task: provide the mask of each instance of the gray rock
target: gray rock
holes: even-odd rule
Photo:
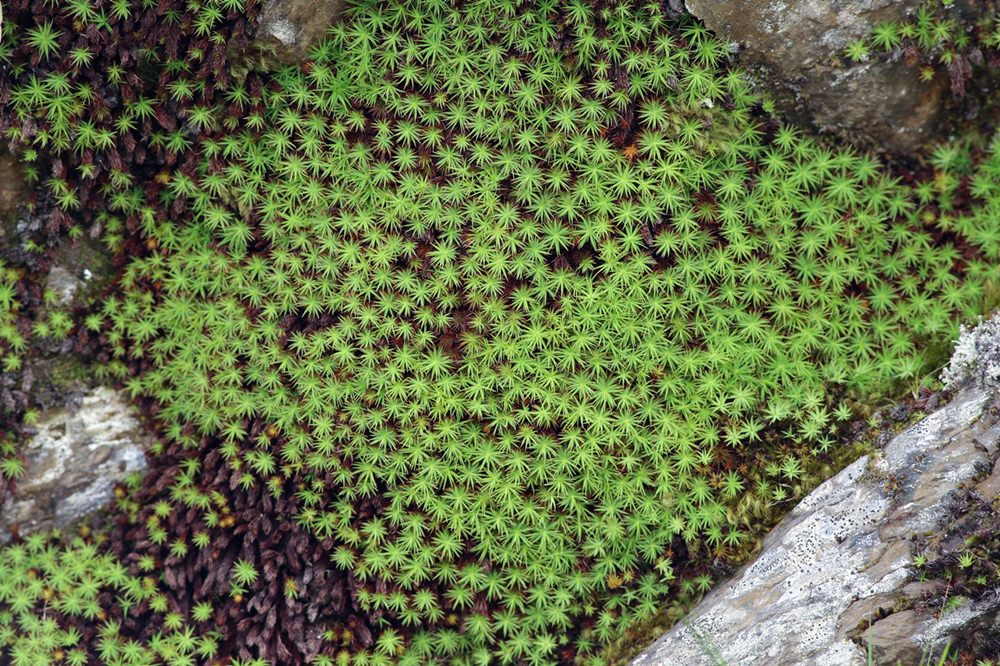
[[[20,393],[30,397],[30,406],[37,410],[50,410],[61,407],[76,409],[80,406],[85,395],[97,386],[92,369],[76,354],[66,352],[46,357],[35,357],[26,362],[18,378]],[[4,376],[1,381],[15,378],[12,376]]]
[[[988,501],[993,501],[1000,496],[1000,459],[994,465],[992,472],[988,477],[982,480],[976,485],[975,489],[977,493]]]
[[[66,267],[60,266],[55,266],[50,271],[47,277],[46,288],[53,291],[56,295],[56,305],[62,306],[66,306],[72,303],[76,295],[83,283],[72,274]]]
[[[884,450],[861,458],[814,490],[765,538],[759,557],[710,593],[687,617],[632,662],[637,666],[710,666],[791,665],[842,666],[868,663],[865,649],[870,643],[876,664],[915,663],[923,654],[939,654],[948,642],[970,630],[995,631],[1000,599],[993,597],[967,603],[941,617],[917,602],[934,592],[933,585],[915,583],[912,563],[920,538],[944,532],[956,521],[957,500],[968,487],[995,494],[998,481],[989,475],[1000,456],[1000,412],[991,364],[1000,345],[1000,319],[988,327],[962,335],[953,364],[963,369],[946,372],[957,393],[950,403],[893,438]]]
[[[344,0],[269,0],[263,9],[257,33],[258,40],[275,48],[275,52],[279,59],[285,62],[301,62],[307,58],[310,47],[322,37],[338,18],[345,6]]]
[[[869,143],[892,150],[911,151],[932,136],[939,120],[948,83],[947,76],[941,75],[928,84],[920,81],[916,69],[907,65],[897,52],[890,57],[874,56],[866,62],[845,62],[844,51],[850,42],[868,35],[873,27],[882,22],[901,19],[922,4],[924,0],[870,0],[863,2],[816,0],[686,0],[687,8],[717,34],[738,44],[741,61],[791,120],[824,131],[834,132],[860,144]]]
[[[948,365],[941,373],[941,380],[947,388],[970,382],[977,382],[995,389],[1000,386],[1000,316],[995,316],[970,329],[964,325],[960,326],[961,334],[955,343],[955,347]]]
[[[144,447],[149,444],[129,406],[124,393],[99,386],[85,394],[78,407],[52,409],[42,413],[35,427],[37,432],[25,446],[25,474],[17,480],[17,490],[5,501],[0,514],[0,542],[9,541],[9,529],[16,527],[21,534],[66,526],[106,506],[113,496],[114,485],[133,472],[144,470],[146,466]]]

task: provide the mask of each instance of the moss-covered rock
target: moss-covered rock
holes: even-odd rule
[[[740,62],[751,68],[761,88],[775,99],[783,112],[802,123],[881,148],[910,152],[935,137],[935,130],[941,118],[948,84],[947,76],[937,76],[932,83],[922,84],[917,71],[900,59],[865,58],[855,63],[843,56],[850,43],[865,38],[880,23],[900,20],[923,4],[923,0],[879,0],[864,3],[803,0],[741,0],[721,2],[717,0],[686,0],[688,9],[721,37],[738,46]]]

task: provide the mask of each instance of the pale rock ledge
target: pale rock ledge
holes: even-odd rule
[[[144,449],[149,443],[123,392],[104,387],[98,387],[86,392],[78,405],[45,410],[35,425],[36,434],[24,446],[26,461],[24,475],[16,481],[16,490],[5,498],[0,514],[0,542],[9,542],[11,529],[16,528],[23,535],[48,529],[64,527],[106,506],[113,496],[114,485],[133,473],[146,469]]]

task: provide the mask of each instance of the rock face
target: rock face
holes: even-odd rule
[[[21,534],[65,526],[106,506],[112,497],[114,485],[133,472],[144,470],[146,466],[144,447],[147,443],[138,422],[131,412],[124,395],[106,387],[98,387],[85,394],[78,407],[53,409],[42,413],[35,427],[37,432],[25,447],[25,473],[17,482],[17,491],[5,501],[0,514],[0,542],[9,541],[9,529],[16,527]]]
[[[115,270],[111,263],[108,250],[93,238],[83,238],[56,245],[52,253],[52,265],[46,278],[45,287],[54,291],[57,297],[56,306],[65,308],[84,304],[88,298],[95,296],[113,281]]]
[[[996,389],[1000,388],[1000,316],[995,316],[970,329],[961,325],[961,334],[948,365],[942,373],[942,379],[948,386],[956,386],[966,383],[975,383]]]
[[[924,551],[928,535],[948,534],[960,520],[955,507],[971,491],[988,505],[1000,487],[1000,394],[989,366],[1000,354],[1000,322],[990,323],[992,334],[965,332],[945,381],[958,391],[950,403],[892,439],[881,452],[860,458],[807,496],[765,539],[759,557],[705,597],[689,616],[633,661],[634,666],[699,666],[866,665],[869,645],[876,664],[918,663],[923,654],[939,655],[949,641],[976,632],[1000,636],[1000,599],[997,595],[964,604],[944,614],[920,601],[943,592],[938,584],[914,581],[913,556]],[[980,353],[978,363],[969,350]]]
[[[305,61],[310,47],[321,38],[336,20],[345,6],[344,0],[269,0],[263,10],[258,29],[258,40],[275,47],[277,56],[285,62]]]
[[[919,82],[917,70],[910,67],[896,54],[888,61],[880,54],[867,62],[851,63],[844,58],[844,50],[852,41],[867,36],[877,23],[899,20],[922,4],[924,0],[870,0],[863,2],[820,0],[686,0],[687,9],[721,37],[739,45],[741,64],[748,67],[768,95],[777,101],[783,113],[795,122],[842,135],[855,142],[872,144],[892,150],[911,151],[932,135],[941,114],[941,102],[948,86],[946,75],[927,83]]]
[[[12,223],[18,212],[18,207],[26,196],[27,190],[23,173],[16,159],[6,150],[0,148],[0,239],[7,235],[7,226]]]

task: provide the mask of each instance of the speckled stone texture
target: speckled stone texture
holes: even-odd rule
[[[919,81],[917,69],[904,62],[901,53],[875,54],[866,62],[851,63],[844,58],[845,48],[853,41],[868,35],[873,27],[884,21],[899,20],[923,4],[923,0],[868,0],[861,2],[838,0],[686,0],[687,9],[718,35],[739,49],[739,62],[750,70],[763,92],[777,101],[782,113],[798,123],[841,135],[855,142],[908,153],[933,136],[942,113],[942,100],[949,93],[947,76],[941,74],[928,84]],[[970,2],[957,2],[953,12],[964,15]]]
[[[997,596],[966,603],[941,617],[918,602],[936,591],[936,583],[915,582],[912,564],[917,538],[945,530],[956,521],[953,500],[970,487],[995,502],[1000,480],[989,474],[998,467],[1000,435],[1000,401],[988,367],[1000,349],[1000,325],[994,323],[976,333],[967,331],[958,345],[951,384],[958,391],[951,402],[893,438],[882,451],[861,458],[815,489],[765,538],[759,557],[705,597],[690,615],[637,658],[633,666],[785,666],[842,666],[867,664],[866,649],[870,644],[876,664],[918,663],[925,651],[937,655],[952,638],[972,629],[1000,632],[1000,600]]]
[[[17,482],[16,492],[5,501],[0,513],[0,542],[9,542],[11,529],[15,526],[22,535],[55,527],[64,527],[106,506],[112,498],[114,485],[132,472],[144,470],[146,466],[144,447],[148,444],[137,420],[130,410],[125,394],[106,387],[99,387],[86,392],[78,406],[47,410],[41,414],[35,428],[37,433],[25,446],[26,457],[25,474]]]
[[[997,389],[1000,385],[1000,316],[995,316],[971,328],[961,325],[961,334],[955,345],[953,353],[948,365],[941,374],[941,379],[946,386],[955,386],[970,382],[975,382]]]

